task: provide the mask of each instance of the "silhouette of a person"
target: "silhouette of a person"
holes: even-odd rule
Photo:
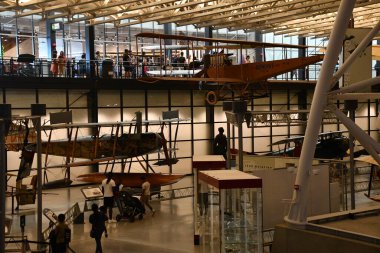
[[[218,128],[219,134],[215,136],[214,142],[213,149],[215,155],[223,155],[225,159],[227,158],[226,154],[227,150],[227,139],[225,133],[224,135],[224,131],[223,127],[220,127]]]

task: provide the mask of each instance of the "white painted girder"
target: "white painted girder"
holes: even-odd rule
[[[315,33],[323,31],[326,33],[329,33],[335,19],[335,15],[327,18],[313,19],[314,20],[308,19],[301,19],[301,21],[296,23],[292,20],[292,25],[285,23],[280,27],[276,27],[272,29],[265,29],[266,32],[273,32],[278,35],[307,35],[310,31]],[[358,11],[354,12],[355,27],[359,28],[360,27],[373,27],[377,23],[380,18],[380,13],[376,10],[369,10],[367,11]],[[380,8],[380,6],[377,7]]]
[[[68,22],[89,21],[93,24],[112,23],[116,26],[124,26],[153,21],[163,24],[168,23],[175,23],[179,26],[193,24],[197,27],[227,28],[231,31],[240,30],[273,32],[277,34],[313,36],[326,36],[331,30],[331,20],[335,17],[337,9],[341,1],[327,0],[316,0],[312,1],[302,0],[211,0],[144,0],[111,0],[107,2],[103,0],[4,0],[0,2],[0,11],[16,11],[17,17],[25,17],[36,14],[41,14],[48,19],[59,18],[67,18]],[[380,6],[380,0],[358,0],[355,6],[354,17],[356,27],[372,27],[379,17],[378,10]],[[105,20],[100,20],[103,16]]]
[[[250,12],[244,11],[227,15],[228,16],[224,15],[220,18],[224,18],[232,27],[237,22],[242,24],[246,23],[247,20],[251,20],[256,23],[259,23],[265,19],[277,17],[287,17],[290,15],[294,15],[299,12],[303,13],[305,8],[309,8],[317,6],[320,7],[320,5],[313,1],[306,2],[303,0],[301,1],[294,1],[290,2],[278,1],[275,7],[265,5],[261,7],[256,8],[254,12]],[[210,25],[208,26],[214,26],[217,28],[222,25],[221,21],[217,22],[209,22],[208,20],[204,20],[201,22],[195,21],[199,27]],[[335,0],[324,0],[324,4],[331,3],[335,3]],[[230,17],[237,16],[241,16],[237,18],[233,18],[233,21],[227,19]],[[211,20],[218,18],[213,16]],[[250,13],[252,15],[246,15]]]

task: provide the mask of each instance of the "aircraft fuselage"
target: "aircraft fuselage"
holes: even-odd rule
[[[233,78],[242,80],[243,82],[250,83],[264,81],[269,78],[278,75],[289,72],[296,69],[305,67],[323,60],[323,55],[315,55],[315,56],[296,58],[279,60],[260,62],[249,63],[245,64],[233,65],[225,65],[221,60],[219,65],[212,65],[207,69],[207,73],[208,77],[213,78]]]
[[[78,138],[75,140],[61,139],[63,140],[50,140],[52,141],[42,143],[42,154],[89,159],[97,159],[107,157],[112,157],[116,156],[120,157],[129,158],[139,156],[159,150],[162,147],[161,138],[158,133],[142,133],[138,134],[123,134],[117,137],[109,135],[105,135],[98,138],[94,136],[89,136]]]

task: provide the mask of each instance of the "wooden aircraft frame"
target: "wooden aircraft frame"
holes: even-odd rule
[[[233,100],[237,99],[246,100],[268,96],[267,79],[282,74],[319,62],[323,59],[323,55],[317,55],[306,57],[279,60],[248,63],[244,64],[232,65],[228,58],[229,54],[224,52],[224,50],[236,49],[242,51],[243,49],[268,48],[279,47],[284,49],[290,48],[304,49],[308,47],[301,45],[297,45],[236,40],[206,38],[178,35],[172,35],[153,33],[140,33],[136,35],[136,48],[139,53],[139,38],[150,38],[159,40],[159,59],[164,59],[159,62],[159,70],[155,71],[154,76],[146,76],[149,71],[146,74],[142,69],[144,76],[138,80],[145,82],[154,82],[159,80],[176,81],[189,81],[199,83],[199,87],[203,89],[203,84],[207,84],[210,86],[206,96],[206,101],[213,105],[222,100]],[[176,45],[166,45],[165,41],[176,40],[180,42],[179,48],[187,48],[186,50],[204,50],[203,69],[195,74],[194,67],[188,69],[188,73],[183,76],[166,76],[167,72],[163,67],[168,65],[166,58],[166,51],[175,49]],[[257,84],[258,88],[250,89],[250,84]],[[199,46],[197,42],[203,42],[210,45]],[[209,54],[213,50],[219,53]],[[242,53],[240,61],[242,62]]]
[[[143,174],[156,173],[144,156],[150,153],[158,153],[158,165],[166,165],[170,166],[178,161],[176,158],[176,144],[179,122],[184,120],[173,116],[178,115],[178,111],[163,112],[163,117],[170,117],[160,120],[132,121],[101,123],[79,123],[75,124],[71,123],[55,124],[42,126],[41,130],[47,133],[47,141],[42,142],[41,147],[41,153],[45,155],[44,160],[44,185],[49,184],[47,176],[47,170],[53,168],[66,168],[65,179],[55,181],[61,181],[62,185],[67,185],[71,183],[70,176],[70,168],[77,166],[85,166],[106,162],[106,171],[112,171],[115,164],[116,160],[121,160],[123,174],[125,172],[126,160],[130,159],[130,165],[134,157],[144,170]],[[21,132],[24,144],[18,144],[14,142],[6,143],[11,151],[28,150],[32,150],[31,155],[26,157],[26,153],[22,153],[21,158],[21,164],[27,163],[32,164],[35,151],[36,151],[35,142],[29,140],[28,135]],[[167,142],[164,135],[164,126],[176,123],[174,141],[170,135],[170,145],[174,149],[168,149],[166,145]],[[49,155],[61,156],[65,159],[64,163],[57,165],[49,165]],[[63,129],[67,131],[67,138],[63,139],[53,139],[54,131]],[[160,133],[151,132],[143,133],[142,126],[153,126],[160,126]],[[80,137],[79,131],[84,128],[89,129],[91,134],[84,137]],[[101,131],[104,127],[111,131],[109,135],[101,135]],[[182,177],[182,175],[175,175],[170,179],[174,182]],[[158,176],[151,176],[161,182],[165,182],[165,178]],[[159,152],[163,152],[166,157],[161,160]],[[85,161],[76,161],[76,158],[89,159]],[[35,133],[29,131],[33,136],[33,140]],[[130,167],[126,173],[130,173],[131,167]],[[126,134],[124,128],[128,128]],[[139,146],[138,142],[143,142]],[[128,149],[131,145],[133,149]]]

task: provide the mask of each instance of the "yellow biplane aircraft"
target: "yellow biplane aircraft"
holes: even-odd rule
[[[274,77],[318,62],[323,59],[323,55],[316,55],[305,57],[270,61],[239,63],[237,62],[243,62],[243,49],[272,48],[285,48],[306,49],[306,46],[274,43],[223,39],[206,38],[178,35],[170,35],[154,33],[140,33],[136,35],[136,41],[141,41],[140,38],[159,39],[158,54],[159,62],[154,64],[155,70],[150,69],[149,63],[146,63],[146,59],[142,59],[142,78],[138,79],[145,82],[152,82],[160,80],[183,81],[189,81],[208,84],[216,84],[216,89],[207,91],[206,100],[209,104],[215,104],[219,101],[224,100],[239,99],[246,100],[252,98],[267,97],[267,92],[266,83],[268,78]],[[201,51],[202,57],[202,61],[195,63],[194,59],[189,63],[183,63],[183,60],[178,63],[173,64],[170,60],[171,51],[175,49],[176,47],[194,55]],[[234,64],[230,58],[233,54],[226,52],[229,50],[236,50],[241,59]],[[180,42],[180,45],[166,45],[168,40],[176,40]],[[252,84],[259,84],[261,88],[253,91],[248,88]],[[139,48],[139,44],[135,44],[138,52],[148,48],[147,46]],[[198,43],[213,44],[209,45],[199,46]],[[154,50],[154,48],[149,48],[149,50]]]
[[[122,160],[123,167],[120,173],[112,172],[115,182],[130,187],[140,187],[142,183],[142,176],[147,174],[152,186],[160,186],[174,183],[182,179],[184,175],[154,173],[155,172],[144,156],[151,153],[164,151],[165,159],[158,158],[158,165],[170,165],[174,164],[178,161],[175,156],[176,136],[171,142],[173,150],[168,149],[163,129],[166,124],[176,123],[177,130],[179,125],[178,111],[166,112],[162,115],[170,115],[162,120],[148,121],[144,121],[140,120],[119,122],[103,123],[55,124],[42,126],[41,129],[48,134],[47,140],[41,142],[41,152],[45,157],[44,169],[63,167],[68,171],[75,166],[82,166],[105,163],[106,169],[112,171],[117,160]],[[25,126],[13,127],[18,130],[6,137],[6,146],[8,151],[18,151],[22,150],[20,166],[18,171],[17,180],[22,179],[29,175],[32,167],[34,155],[37,147],[34,129],[29,129],[25,123]],[[81,181],[95,183],[100,183],[105,177],[105,173],[91,173],[77,177]],[[125,168],[128,158],[132,163],[132,158],[137,160],[144,170],[144,173],[135,173],[130,171],[130,167],[126,173]],[[72,182],[66,172],[65,179],[53,182],[45,183],[45,188],[51,187],[66,186]],[[65,158],[65,163],[57,165],[48,165],[49,156],[61,156]],[[161,128],[161,132],[142,132],[142,125],[147,126],[155,125]],[[54,139],[52,136],[61,130],[67,132],[67,138],[59,139]],[[89,131],[91,135],[80,136],[80,132]],[[15,142],[21,136],[25,142],[19,143]],[[101,133],[108,130],[108,134]],[[77,161],[78,158],[82,160]]]

